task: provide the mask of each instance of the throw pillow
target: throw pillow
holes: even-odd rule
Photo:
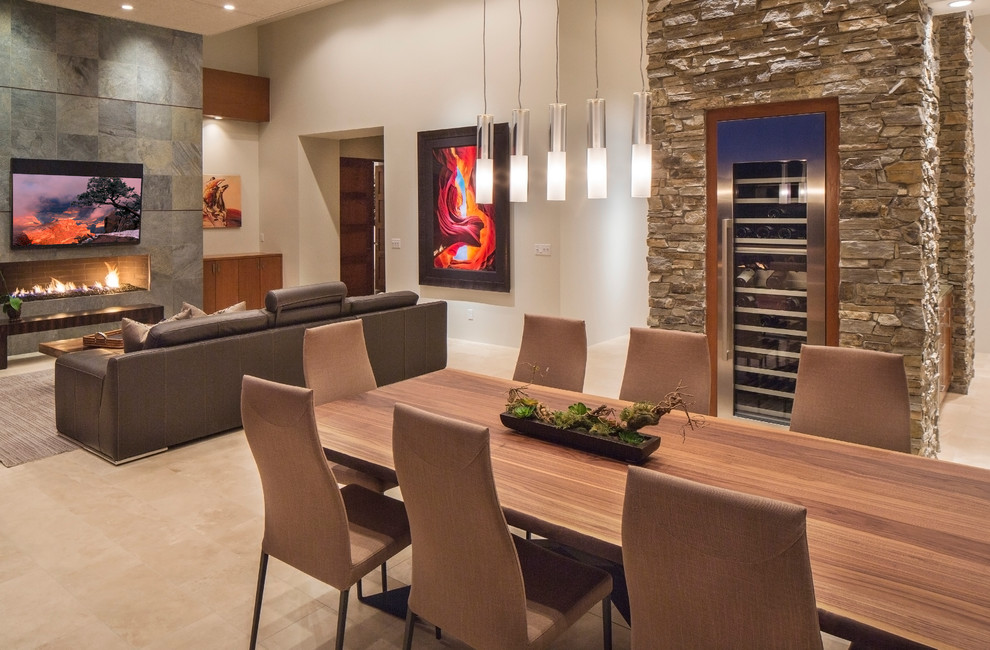
[[[188,304],[190,303],[183,302],[182,309],[180,313],[188,311],[189,315],[185,318],[197,318],[207,316],[206,312],[199,308],[194,305]]]
[[[246,311],[246,301],[243,301],[219,310],[212,313],[212,315],[216,315],[230,313],[235,312]]]
[[[121,322],[122,337],[124,345],[124,353],[140,350],[144,348],[145,341],[152,326],[124,317]]]

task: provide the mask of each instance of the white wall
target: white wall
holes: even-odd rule
[[[481,4],[449,0],[372,0],[337,4],[259,28],[259,74],[272,78],[272,122],[261,126],[259,157],[263,248],[284,253],[286,284],[334,279],[339,276],[330,207],[322,196],[317,176],[330,171],[314,169],[301,136],[374,128],[383,129],[386,173],[386,239],[401,239],[402,249],[387,251],[387,289],[416,289],[423,297],[449,300],[449,333],[454,337],[510,345],[517,344],[525,311],[586,318],[591,342],[611,338],[647,321],[646,201],[628,199],[629,125],[632,93],[639,89],[639,0],[614,0],[600,8],[599,47],[601,94],[608,101],[610,182],[608,200],[590,201],[584,198],[585,99],[594,96],[593,0],[575,0],[561,4],[561,100],[569,104],[568,164],[570,177],[567,202],[545,202],[547,106],[554,98],[554,1],[524,2],[522,102],[532,110],[530,203],[513,205],[511,221],[512,291],[508,294],[419,286],[416,132],[473,124],[483,108],[481,30]],[[488,111],[506,122],[517,101],[517,3],[512,0],[488,0]],[[534,257],[534,243],[552,244],[552,257]]]
[[[249,26],[216,35],[205,37],[203,44],[203,53],[204,67],[252,75],[258,75],[258,28],[254,26]]]
[[[975,347],[977,352],[990,352],[990,259],[979,251],[990,252],[990,182],[990,126],[985,118],[990,106],[990,16],[985,15],[974,18],[974,128],[975,150],[975,210],[976,214],[974,256],[975,260],[976,342]]]

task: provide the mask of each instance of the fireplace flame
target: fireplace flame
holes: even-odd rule
[[[106,290],[111,291],[121,289],[121,284],[117,265],[104,262],[108,271],[102,282],[97,280],[91,286],[87,284],[77,285],[73,282],[65,282],[55,278],[51,278],[50,282],[46,285],[37,284],[28,289],[18,287],[10,294],[23,298],[54,296],[76,292],[87,292],[91,290],[102,291]]]
[[[117,266],[104,261],[104,263],[109,271],[105,277],[105,284],[107,288],[115,289],[120,287],[120,283]]]

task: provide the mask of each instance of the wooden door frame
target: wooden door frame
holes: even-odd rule
[[[718,282],[717,143],[717,124],[721,121],[818,113],[825,113],[825,159],[826,169],[825,188],[826,276],[829,280],[826,284],[826,305],[825,328],[827,345],[838,345],[839,337],[839,183],[840,179],[839,156],[839,125],[840,109],[837,97],[737,106],[707,110],[705,115],[706,125],[705,144],[706,152],[706,327],[712,371],[711,384],[710,412],[717,412],[717,368],[718,308]]]

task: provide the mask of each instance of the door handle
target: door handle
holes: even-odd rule
[[[732,247],[733,219],[723,219],[722,226],[722,265],[724,278],[723,283],[723,306],[724,316],[720,322],[723,349],[725,361],[732,360],[732,326],[734,319],[732,298],[734,277],[733,270],[731,266],[732,254]]]

